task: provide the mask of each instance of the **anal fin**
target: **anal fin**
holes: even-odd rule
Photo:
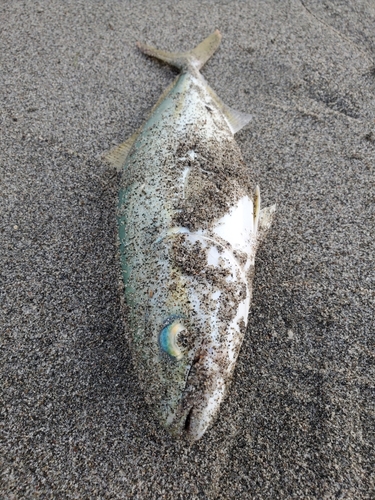
[[[252,115],[235,110],[226,105],[222,102],[222,111],[228,123],[233,134],[239,131],[251,121]]]
[[[223,114],[227,122],[232,133],[234,134],[240,130],[250,122],[252,118],[252,115],[235,110],[230,107],[223,102],[219,97],[207,84],[208,89],[211,97],[218,108]]]

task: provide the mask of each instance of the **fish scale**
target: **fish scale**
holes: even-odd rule
[[[107,159],[122,172],[118,209],[119,244],[131,347],[134,364],[143,393],[162,425],[175,435],[194,440],[200,439],[216,416],[229,384],[246,328],[251,296],[255,254],[259,244],[271,224],[275,206],[260,210],[259,188],[253,189],[246,166],[233,134],[248,123],[251,117],[226,106],[208,85],[199,70],[219,46],[221,35],[216,31],[192,51],[185,53],[172,53],[137,44],[143,52],[181,68],[181,73],[167,89],[153,108],[147,121],[133,136],[107,155]]]

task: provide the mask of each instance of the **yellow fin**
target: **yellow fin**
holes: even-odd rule
[[[252,115],[235,110],[226,105],[214,91],[207,84],[207,88],[209,92],[211,97],[218,108],[223,114],[233,134],[240,130],[252,120]]]
[[[235,110],[226,105],[222,102],[222,107],[221,109],[228,123],[233,134],[240,130],[251,121],[252,115]]]
[[[104,155],[104,160],[112,165],[119,171],[124,167],[125,162],[128,155],[140,132],[139,128],[132,136],[122,143]]]
[[[220,44],[221,36],[219,30],[216,30],[195,48],[187,52],[171,52],[160,50],[138,42],[137,45],[142,52],[146,54],[159,59],[180,69],[184,69],[193,68],[197,70],[201,69],[206,62],[214,53]]]
[[[258,228],[259,219],[260,211],[260,191],[259,186],[256,186],[253,202],[254,209],[253,213],[254,223],[254,233],[256,233]]]
[[[259,232],[258,238],[260,241],[263,239],[270,228],[276,211],[276,204],[266,207],[260,211],[259,216],[258,232]]]
[[[148,117],[148,119],[155,110],[167,96],[168,94],[173,88],[176,84],[179,78],[179,76],[177,76],[168,86],[163,92],[160,96],[158,100],[153,106],[151,109],[149,114]]]
[[[273,219],[276,211],[276,204],[267,207],[261,210],[260,208],[261,200],[259,186],[256,186],[253,200],[254,212],[253,210],[254,224],[254,232],[257,236],[258,241],[262,241],[265,235],[268,231],[272,224]]]
[[[103,159],[112,165],[119,171],[123,168],[127,157],[132,147],[139,135],[144,125],[140,126],[135,133],[125,141],[104,155]],[[147,120],[154,111],[165,98],[174,86],[179,78],[177,76],[163,92],[156,103],[151,109],[148,115]]]

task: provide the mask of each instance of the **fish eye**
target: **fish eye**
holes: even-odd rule
[[[180,318],[173,321],[167,325],[161,330],[159,339],[161,348],[173,358],[178,361],[183,358],[184,351],[184,347],[186,347],[186,336],[182,333],[187,331]]]

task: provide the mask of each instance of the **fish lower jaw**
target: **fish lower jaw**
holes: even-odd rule
[[[205,406],[201,403],[194,407],[192,409],[186,422],[186,427],[185,431],[189,440],[194,441],[199,440],[213,422],[218,414],[219,408],[225,394],[225,388],[224,385],[217,389],[210,395],[208,397]]]
[[[183,403],[184,407],[184,411],[177,417],[170,420],[167,424],[167,428],[172,435],[185,438],[191,442],[199,440],[213,422],[218,414],[219,408],[225,394],[225,384],[221,383],[213,392],[203,394],[198,397],[196,396],[191,400],[190,405]]]

